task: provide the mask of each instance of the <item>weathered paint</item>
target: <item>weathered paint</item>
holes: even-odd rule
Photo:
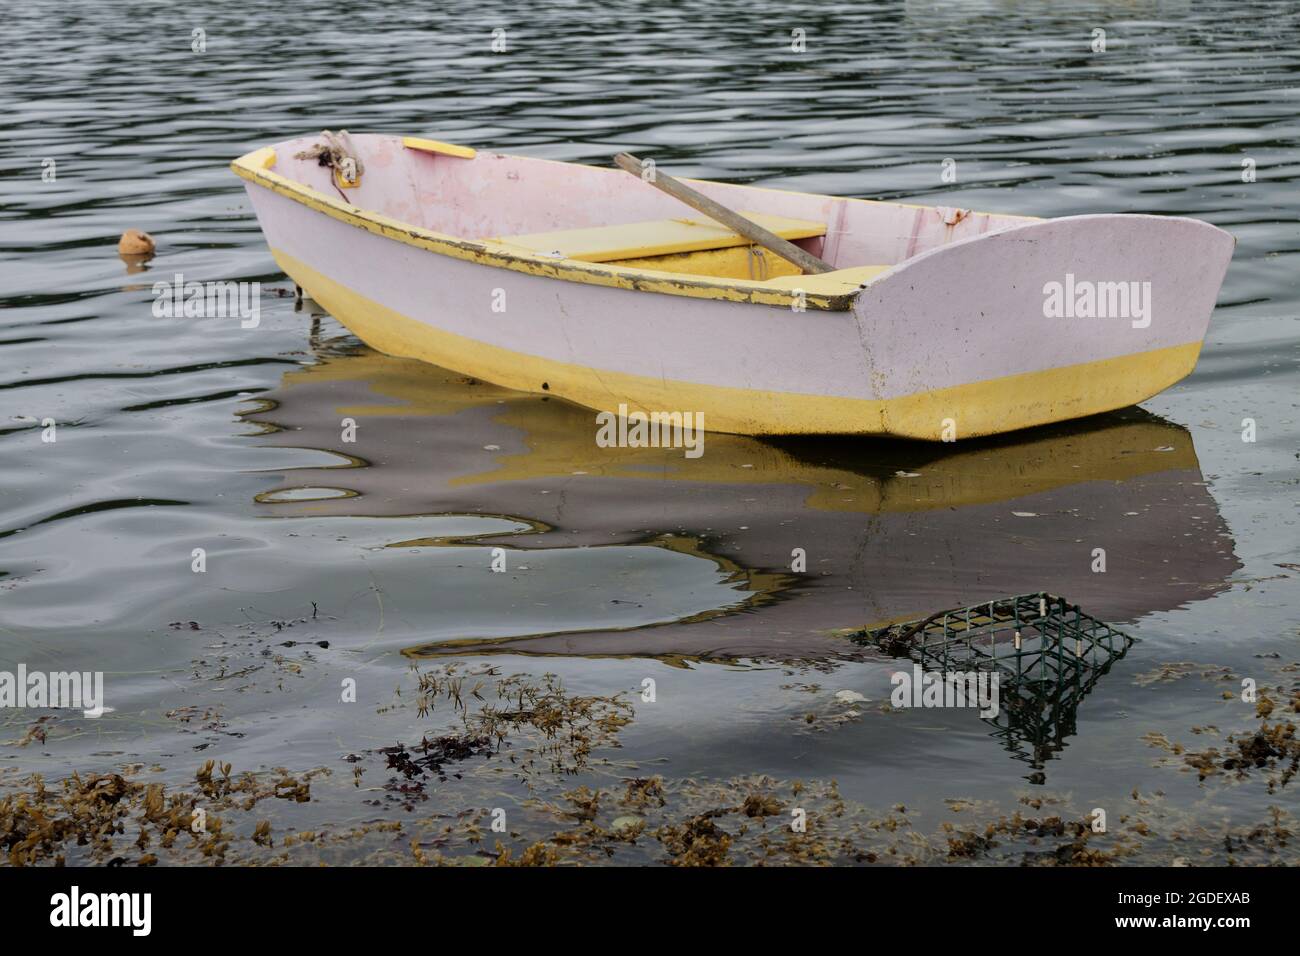
[[[391,137],[357,137],[369,173],[353,207],[304,183],[319,182],[323,169],[285,159],[312,144],[310,138],[276,146],[276,173],[267,172],[253,154],[238,163],[273,251],[285,271],[363,339],[382,351],[423,359],[510,387],[553,394],[598,409],[704,411],[707,429],[755,434],[841,432],[937,439],[950,427],[959,439],[1101,412],[1142,401],[1186,375],[1194,366],[1234,243],[1229,234],[1194,220],[1141,216],[1088,216],[1044,221],[972,213],[947,226],[938,210],[715,184],[699,184],[733,207],[828,224],[819,254],[840,268],[825,275],[723,278],[520,255],[485,240],[451,238],[414,222],[480,229],[479,235],[600,226],[666,213],[656,192],[622,173],[635,197],[621,204],[613,191],[596,203],[558,202],[560,170],[576,170],[584,188],[600,193],[600,170],[480,152],[471,162],[402,150]],[[1086,280],[1151,282],[1152,322],[1141,328],[1127,317],[1069,320],[1045,318],[1043,286],[1070,273]],[[485,223],[485,205],[500,209],[503,222]],[[505,294],[506,312],[492,311],[498,289]],[[809,312],[791,312],[803,288]],[[885,232],[910,223],[904,240]]]
[[[764,280],[772,278],[802,276],[799,267],[768,250],[753,245],[742,245],[725,248],[618,260],[619,266],[646,269],[689,275],[704,275],[713,277]],[[861,282],[844,287],[846,292],[855,294]],[[878,267],[881,272],[887,267]]]

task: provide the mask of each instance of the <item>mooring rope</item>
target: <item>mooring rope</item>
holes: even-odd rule
[[[336,189],[345,200],[347,199],[339,184],[359,185],[364,170],[364,166],[358,155],[347,130],[339,130],[337,135],[329,130],[322,130],[321,134],[326,144],[315,144],[310,148],[294,155],[298,159],[314,159],[322,166],[332,169],[331,181],[336,178],[332,173],[337,173],[337,179],[334,183]]]

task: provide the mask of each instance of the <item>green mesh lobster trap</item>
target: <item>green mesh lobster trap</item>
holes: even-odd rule
[[[1076,732],[1077,706],[1112,665],[1125,655],[1136,639],[1090,615],[1056,595],[1040,592],[937,612],[924,619],[859,631],[849,636],[858,644],[873,646],[895,657],[910,659],[927,671],[939,673],[982,671],[998,673],[1001,702],[998,716],[985,718],[1011,752],[1038,768],[1065,745],[1065,739]]]

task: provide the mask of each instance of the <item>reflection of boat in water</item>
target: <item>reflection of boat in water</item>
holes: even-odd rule
[[[286,486],[346,486],[356,497],[266,504],[274,515],[502,514],[527,520],[536,531],[481,540],[484,545],[531,549],[654,543],[712,557],[724,567],[741,569],[738,611],[634,630],[586,631],[456,643],[454,649],[564,654],[806,657],[853,654],[856,648],[833,633],[837,629],[904,618],[1001,595],[1043,590],[1066,595],[1106,621],[1122,622],[1209,596],[1238,566],[1230,537],[1205,484],[1187,431],[1135,408],[1045,430],[955,446],[828,439],[767,440],[709,433],[702,458],[687,460],[679,449],[597,447],[593,413],[564,403],[479,384],[422,364],[361,350],[326,354],[321,364],[286,374],[282,388],[263,397],[276,404],[248,417],[282,428],[265,440],[276,445],[330,450],[354,460],[343,468],[296,469]],[[339,441],[344,418],[357,422],[355,443]],[[409,653],[432,655],[451,648],[424,646]],[[802,551],[806,570],[791,570]]]

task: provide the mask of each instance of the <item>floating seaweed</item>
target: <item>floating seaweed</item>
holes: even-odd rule
[[[883,810],[843,800],[834,781],[745,776],[722,780],[673,779],[607,760],[632,709],[616,697],[573,695],[554,677],[537,679],[454,664],[416,676],[424,702],[399,694],[403,708],[443,713],[450,723],[413,746],[400,745],[341,756],[353,772],[332,783],[327,770],[236,772],[229,762],[205,761],[187,782],[149,780],[141,763],[108,774],[72,775],[55,787],[0,770],[0,852],[12,865],[98,863],[109,865],[343,863],[478,866],[540,866],[634,862],[686,866],[771,865],[976,865],[1097,866],[1139,859],[1168,866],[1212,861],[1264,865],[1298,861],[1293,819],[1281,807],[1269,807],[1267,818],[1207,821],[1203,814],[1171,806],[1161,793],[1133,793],[1128,806],[1110,807],[1110,832],[1094,830],[1088,806],[1038,788],[1020,796],[1018,810],[993,801],[954,797],[944,802],[939,821],[901,804]],[[1231,735],[1210,760],[1216,779],[1234,781],[1266,774],[1270,788],[1287,786],[1296,760],[1294,721],[1300,698],[1269,690],[1254,708],[1260,725]],[[377,763],[391,775],[390,785],[363,789],[363,793],[387,792],[392,800],[361,799],[376,816],[342,826],[328,822],[340,803],[354,811],[366,762]],[[511,806],[509,830],[498,829],[474,775],[463,771],[472,758],[493,781],[492,796]],[[197,709],[174,714],[182,726],[209,718]],[[501,781],[509,776],[520,797],[511,802]],[[396,802],[407,811],[393,820]]]
[[[167,789],[163,783],[141,781],[121,773],[70,775],[55,789],[47,788],[41,775],[33,775],[26,789],[0,796],[0,845],[12,866],[46,863],[66,865],[74,853],[78,862],[151,865],[159,861],[151,846],[179,857],[222,862],[235,836],[218,812],[250,812],[262,799],[277,798],[303,802],[310,799],[310,779],[329,771],[321,770],[295,776],[281,769],[269,773],[232,776],[230,763],[219,765],[209,759],[196,773],[194,789]],[[271,841],[270,821],[261,821],[252,829],[252,843],[269,846]]]
[[[1295,691],[1283,706],[1265,692],[1256,703],[1255,716],[1260,720],[1259,727],[1226,735],[1223,746],[1190,751],[1183,745],[1170,741],[1163,734],[1149,733],[1144,738],[1148,743],[1182,759],[1187,768],[1195,771],[1201,783],[1212,777],[1226,776],[1237,781],[1245,781],[1257,772],[1263,772],[1268,792],[1273,793],[1286,788],[1300,771],[1300,739],[1297,735],[1297,723],[1285,715],[1300,714],[1300,691]],[[1204,734],[1216,728],[1196,728]],[[1269,720],[1276,712],[1277,718],[1273,722]]]
[[[618,730],[632,721],[632,708],[621,696],[571,695],[555,675],[545,673],[539,680],[520,674],[493,680],[495,700],[489,701],[482,692],[490,689],[483,676],[495,677],[495,671],[460,674],[453,663],[439,671],[419,672],[417,679],[417,714],[425,717],[435,712],[439,700],[447,701],[460,716],[465,733],[474,738],[488,738],[499,748],[510,735],[524,733],[538,738],[531,749],[533,756],[545,759],[551,772],[573,775],[586,767],[594,748],[601,746],[616,747]],[[535,761],[531,756],[522,767],[534,769]],[[479,702],[478,710],[470,710],[470,700]]]

